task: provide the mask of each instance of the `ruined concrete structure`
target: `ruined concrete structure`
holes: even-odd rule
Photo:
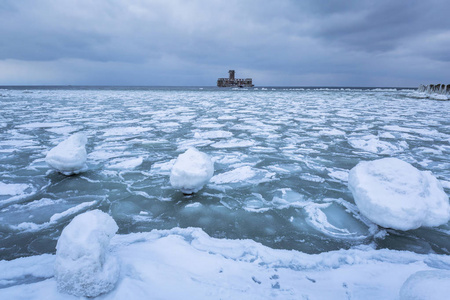
[[[443,84],[431,84],[427,85],[421,85],[418,87],[418,91],[420,92],[429,93],[434,93],[441,94],[450,95],[450,84],[447,85]]]
[[[235,70],[229,70],[229,78],[219,78],[217,81],[217,86],[220,87],[253,87],[252,78],[238,79],[235,78]]]

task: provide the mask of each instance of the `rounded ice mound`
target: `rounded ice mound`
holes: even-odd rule
[[[185,194],[191,194],[199,191],[211,178],[214,172],[214,164],[208,155],[199,151],[194,148],[190,148],[184,153],[179,155],[171,171],[170,178],[170,184],[176,189],[180,189]]]
[[[400,300],[409,300],[413,299],[418,300],[444,300],[449,298],[450,290],[450,270],[430,270],[428,271],[420,271],[415,273],[408,278],[402,286],[400,290]]]
[[[58,291],[81,297],[94,297],[107,292],[114,288],[119,276],[119,265],[116,258],[108,254],[108,247],[111,239],[119,228],[114,219],[107,214],[99,210],[94,210],[76,216],[63,230],[56,246],[55,276],[57,283]]]
[[[76,133],[60,143],[55,147],[49,151],[45,159],[47,163],[51,168],[55,169],[61,173],[65,175],[70,175],[77,174],[87,169],[86,161],[87,155],[86,151],[85,146],[87,142],[87,137],[82,133]]]
[[[439,181],[428,171],[420,171],[408,163],[395,158],[385,158],[368,162],[361,162],[349,172],[348,186],[361,213],[373,222],[383,227],[401,230],[409,230],[418,228],[422,226],[428,227],[437,226],[447,223],[450,218],[450,211],[449,198],[444,191]]]

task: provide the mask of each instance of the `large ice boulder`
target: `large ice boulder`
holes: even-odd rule
[[[49,151],[45,159],[47,163],[51,168],[55,169],[61,173],[65,175],[70,175],[77,174],[87,169],[86,161],[87,157],[85,146],[87,142],[87,137],[82,133],[76,133],[60,143],[55,147]]]
[[[450,298],[450,270],[430,270],[428,271],[420,271],[415,273],[408,278],[402,286],[400,292],[400,300],[445,300]]]
[[[208,155],[199,151],[194,148],[190,148],[184,153],[179,155],[175,163],[172,168],[170,176],[170,182],[173,187],[180,190],[185,194],[191,194],[199,191],[211,178],[214,172],[214,164]]]
[[[99,210],[94,210],[76,216],[63,230],[57,244],[56,249],[55,276],[57,283],[58,291],[81,297],[94,297],[107,292],[113,289],[118,279],[120,269],[118,261],[115,257],[109,254],[108,249],[110,241],[118,229],[116,222],[107,214]]]
[[[420,171],[408,163],[395,158],[386,158],[368,162],[361,162],[349,172],[348,186],[353,195],[355,202],[362,214],[375,223],[383,227],[404,230],[416,229],[422,226],[428,227],[437,226],[447,223],[450,218],[450,211],[449,198],[439,181],[428,171]]]

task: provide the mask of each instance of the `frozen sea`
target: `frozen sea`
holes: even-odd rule
[[[175,88],[119,87],[0,87],[0,264],[7,275],[0,278],[0,295],[19,296],[14,287],[38,285],[52,300],[50,290],[54,289],[55,299],[59,297],[51,280],[55,246],[63,228],[77,215],[90,210],[99,209],[111,215],[119,227],[118,236],[112,245],[130,245],[116,251],[133,253],[130,249],[140,242],[157,252],[162,261],[175,259],[180,255],[171,249],[180,249],[187,260],[194,258],[201,262],[202,256],[185,254],[194,250],[235,262],[254,263],[273,268],[264,275],[249,273],[248,286],[224,289],[224,299],[240,298],[239,290],[250,292],[247,296],[287,299],[321,299],[328,294],[314,292],[314,284],[320,285],[312,274],[299,276],[308,284],[301,295],[295,292],[295,273],[284,274],[289,280],[283,282],[276,273],[280,268],[292,271],[321,269],[334,270],[340,266],[371,261],[402,266],[417,262],[422,267],[399,271],[398,283],[391,289],[397,291],[408,276],[416,271],[433,269],[450,270],[450,225],[406,231],[381,228],[361,215],[347,186],[348,171],[359,162],[394,156],[422,170],[430,171],[441,183],[446,193],[450,195],[450,102],[419,98],[412,89],[274,88],[224,89],[204,87]],[[169,177],[174,160],[191,146],[211,156],[216,171],[209,183],[196,194],[186,196],[171,187]],[[44,160],[48,151],[77,131],[87,134],[87,171],[78,175],[65,176],[49,168]],[[336,290],[342,290],[342,297],[331,289],[329,294],[344,299],[357,298],[359,291],[352,289],[351,277],[349,281],[336,283]],[[202,269],[202,277],[196,279],[207,287],[218,287],[220,281]],[[158,299],[176,299],[178,295],[168,288]],[[191,299],[218,299],[215,294],[200,294]],[[139,270],[129,270],[121,274],[122,286],[128,275]],[[127,293],[118,288],[114,295],[118,300]],[[232,282],[235,277],[222,275],[227,266],[216,271]],[[229,264],[230,270],[251,267]],[[268,293],[252,290],[266,285]],[[33,266],[43,266],[40,271],[26,271]],[[193,271],[180,262],[180,269]],[[19,264],[25,271],[14,273]],[[393,266],[387,264],[380,275]],[[311,261],[303,266],[298,260]],[[140,247],[135,253],[144,252]]]

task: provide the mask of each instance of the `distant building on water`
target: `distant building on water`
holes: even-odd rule
[[[229,78],[219,78],[217,81],[217,86],[220,87],[253,87],[252,78],[238,79],[235,78],[235,70],[229,70]]]

